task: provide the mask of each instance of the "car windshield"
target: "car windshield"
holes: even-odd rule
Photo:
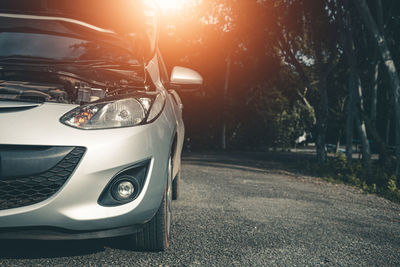
[[[94,60],[98,61],[128,63],[137,66],[138,62],[131,53],[119,47],[104,43],[63,36],[33,33],[11,32],[0,32],[0,61],[6,59],[19,60],[17,59],[33,60],[37,59],[46,60],[79,61],[89,61]]]

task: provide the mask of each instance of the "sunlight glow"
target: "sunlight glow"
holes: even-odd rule
[[[185,2],[185,0],[157,0],[158,5],[162,12],[175,12],[183,9]]]

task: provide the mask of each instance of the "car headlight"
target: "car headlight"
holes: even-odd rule
[[[62,116],[60,120],[63,124],[73,127],[86,130],[97,129],[105,129],[112,128],[127,127],[149,123],[156,119],[163,109],[165,102],[165,98],[163,94],[158,94],[154,95],[144,95],[121,99],[85,104],[74,109]]]

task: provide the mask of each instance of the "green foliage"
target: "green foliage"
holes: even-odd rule
[[[197,95],[181,94],[185,106],[184,115],[186,130],[192,149],[199,148],[215,149],[220,147],[222,124],[229,124],[226,130],[228,148],[234,149],[287,148],[303,130],[310,131],[315,130],[315,114],[303,105],[304,98],[313,107],[324,127],[320,127],[326,134],[326,142],[334,144],[339,141],[343,142],[352,129],[346,128],[349,68],[344,45],[343,27],[352,27],[364,100],[364,110],[360,116],[371,117],[371,125],[367,125],[368,138],[378,141],[371,135],[373,127],[387,146],[393,146],[395,139],[395,130],[393,102],[390,91],[391,83],[382,63],[378,64],[379,69],[377,97],[373,92],[375,63],[380,58],[373,38],[367,31],[353,1],[307,0],[217,0],[213,1],[187,1],[193,4],[185,4],[181,14],[163,14],[160,35],[160,47],[169,70],[176,66],[186,66],[197,70],[203,75],[205,83],[201,93]],[[379,16],[378,1],[368,0],[368,4],[376,21],[380,23],[396,66],[399,70],[400,48],[400,37],[397,33],[400,25],[400,1],[381,1],[383,14]],[[322,81],[320,77],[327,77],[328,118],[325,124],[325,113],[320,110]],[[343,20],[339,11],[350,11],[351,23]],[[338,173],[355,184],[359,181],[353,175]],[[224,77],[229,77],[228,93],[224,94]],[[226,75],[228,54],[231,58],[230,75]],[[261,85],[259,92],[254,97],[253,90]],[[376,117],[372,117],[373,106],[376,110]],[[366,184],[373,184],[368,177]],[[382,181],[378,180],[377,187],[381,186]],[[355,130],[353,138],[358,138]]]
[[[315,122],[315,113],[299,101],[290,102],[288,97],[289,91],[294,89],[281,90],[275,87],[269,87],[266,85],[259,87],[253,91],[252,101],[249,102],[246,109],[246,113],[231,114],[232,127],[241,122],[240,127],[230,130],[234,132],[234,138],[228,140],[232,147],[256,147],[280,149],[286,150],[293,146],[295,139],[313,126]],[[244,110],[239,108],[236,110]]]
[[[297,162],[295,168],[304,171],[309,174],[318,176],[330,182],[340,182],[361,188],[364,192],[373,193],[382,196],[397,202],[400,202],[400,189],[398,185],[396,177],[394,173],[395,169],[384,169],[378,165],[373,165],[371,170],[368,174],[363,167],[361,161],[356,160],[353,162],[349,163],[343,155],[339,155],[328,159],[327,162],[322,165],[310,160]]]
[[[396,181],[396,177],[395,176],[391,176],[388,182],[388,190],[391,192],[395,192],[397,189]]]

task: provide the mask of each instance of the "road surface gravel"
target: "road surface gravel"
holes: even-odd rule
[[[171,245],[168,251],[161,253],[150,253],[130,251],[125,249],[120,239],[77,241],[0,241],[0,266],[200,266],[400,266],[400,205],[376,196],[363,193],[357,189],[345,185],[328,183],[317,178],[298,175],[284,170],[280,164],[271,160],[250,159],[239,154],[188,154],[184,157],[182,169],[181,197],[174,203],[173,234]]]

